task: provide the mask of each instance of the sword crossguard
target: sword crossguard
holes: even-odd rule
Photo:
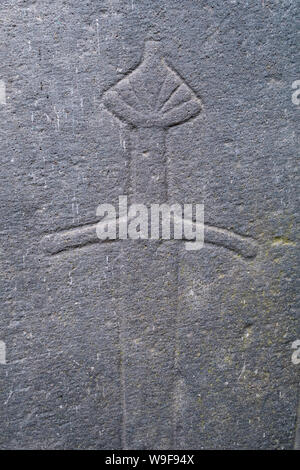
[[[183,80],[166,62],[162,56],[159,41],[147,41],[142,61],[137,68],[104,93],[103,102],[106,108],[116,117],[131,127],[131,137],[132,145],[130,171],[132,198],[134,202],[152,203],[163,202],[168,199],[166,184],[165,135],[167,129],[196,117],[201,111],[201,101],[191,89]],[[64,251],[100,242],[96,232],[96,224],[91,224],[47,235],[42,239],[42,249],[47,253],[52,255]],[[254,240],[237,234],[231,231],[213,226],[204,225],[204,242],[222,246],[239,254],[246,258],[251,258],[256,255],[257,249]],[[189,241],[190,250],[193,243]]]

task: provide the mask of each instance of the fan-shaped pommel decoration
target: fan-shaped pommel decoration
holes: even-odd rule
[[[201,111],[201,105],[200,101],[192,90],[185,84],[178,74],[171,69],[165,62],[160,53],[159,48],[159,42],[155,41],[148,41],[145,45],[144,56],[142,62],[136,69],[110,89],[104,94],[103,101],[107,109],[121,120],[135,127],[152,127],[167,128],[184,122],[196,116]]]

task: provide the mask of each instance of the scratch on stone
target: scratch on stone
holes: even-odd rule
[[[10,399],[13,394],[13,391],[10,391],[7,399],[4,403],[6,405],[7,405]]]
[[[99,53],[100,51],[100,44],[99,29],[99,21],[97,17],[96,22],[97,38],[97,47]]]
[[[242,368],[241,372],[238,378],[238,382],[239,382],[244,373],[246,369],[246,364],[244,361],[244,364]]]
[[[0,104],[5,105],[6,105],[6,86],[4,80],[0,80]]]

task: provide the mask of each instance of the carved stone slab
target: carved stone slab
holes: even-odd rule
[[[1,153],[2,312],[0,327],[0,418],[1,422],[0,447],[4,449],[203,449],[214,448],[289,449],[295,447],[298,401],[299,367],[292,362],[292,345],[299,335],[296,307],[295,127],[298,109],[291,99],[293,82],[298,78],[294,60],[296,3],[238,2],[143,1],[64,2],[57,0],[50,2],[3,2],[1,39],[6,48],[0,75]],[[198,252],[186,252],[183,241],[99,241],[96,235],[96,208],[101,202],[115,204],[123,193],[136,202],[205,203],[205,247]]]

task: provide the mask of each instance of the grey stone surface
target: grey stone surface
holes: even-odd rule
[[[292,363],[292,342],[300,338],[296,304],[297,243],[296,126],[300,107],[292,103],[292,83],[298,79],[295,32],[296,1],[220,1],[134,0],[86,1],[2,0],[1,11],[0,113],[1,117],[1,300],[0,340],[5,343],[6,361],[0,360],[1,449],[200,449],[205,448],[290,449],[296,446],[296,418],[298,406],[299,366]],[[146,202],[167,201],[205,203],[206,243],[202,250],[187,252],[182,241],[116,241],[101,243],[95,238],[96,206],[102,202],[117,203],[119,195],[128,194],[135,200],[142,198],[146,187]],[[182,88],[172,96],[176,100],[164,114],[152,113],[153,103],[164,91],[164,66]],[[134,107],[126,82],[137,79],[138,105],[133,118],[114,93]],[[154,63],[147,63],[147,44],[154,46]]]

